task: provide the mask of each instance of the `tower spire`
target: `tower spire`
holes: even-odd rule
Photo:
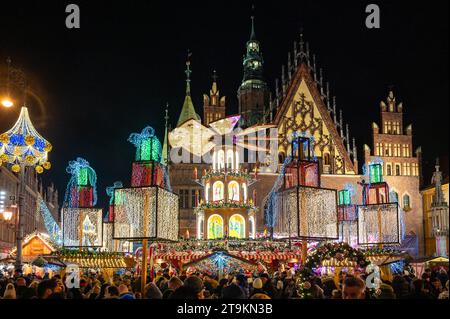
[[[188,51],[186,63],[186,68],[185,72],[186,76],[186,95],[189,95],[190,97],[191,91],[190,84],[191,80],[190,77],[192,72],[190,68],[190,63],[191,65],[190,58],[192,54],[189,49]]]
[[[191,51],[189,49],[188,51],[186,63],[186,68],[185,72],[186,76],[186,93],[185,98],[179,119],[176,126],[179,126],[188,120],[193,119],[200,121],[200,117],[198,115],[195,111],[195,108],[192,101],[191,94],[191,77],[192,71],[190,67],[191,63],[190,59],[192,55]]]
[[[252,13],[251,20],[252,21],[251,24],[251,31],[250,40],[253,41],[251,40],[256,40],[255,27],[254,23],[255,19],[254,13]]]
[[[169,155],[168,140],[168,123],[169,117],[168,113],[169,103],[166,103],[165,114],[165,118],[164,116],[165,122],[165,127],[164,140],[162,152],[162,164],[168,166]]]

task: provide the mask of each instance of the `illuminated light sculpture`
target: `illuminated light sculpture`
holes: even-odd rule
[[[363,180],[361,184],[363,188],[363,205],[358,206],[358,245],[368,246],[375,245],[381,246],[386,245],[393,245],[400,244],[403,236],[402,227],[402,216],[400,212],[398,203],[390,201],[389,187],[387,183],[382,181],[382,176],[379,163],[370,163],[368,168],[369,174],[369,180],[374,182],[367,183]]]
[[[0,135],[0,165],[3,163],[8,163],[12,165],[11,169],[16,173],[22,170],[26,166],[34,166],[37,173],[42,173],[44,168],[46,169],[50,169],[51,165],[48,161],[48,154],[52,149],[52,145],[39,134],[34,127],[30,119],[27,107],[22,107],[19,117],[14,126],[8,131]]]
[[[106,192],[109,198],[109,210],[107,216],[104,217],[103,222],[103,245],[102,249],[106,251],[113,252],[124,252],[128,253],[133,251],[133,246],[131,242],[113,239],[113,231],[114,213],[115,193],[115,189],[124,187],[121,181],[115,181],[113,185],[106,188]],[[119,197],[117,201],[119,204],[122,202]]]
[[[103,216],[102,208],[95,208],[97,201],[96,185],[97,179],[96,173],[86,160],[82,158],[78,158],[74,161],[70,161],[66,170],[71,176],[66,189],[62,211],[62,219],[63,247],[74,248],[100,248],[103,244],[102,226]]]
[[[18,226],[16,241],[17,245],[16,266],[17,269],[22,269],[22,251],[23,229],[24,208],[25,196],[25,171],[27,167],[34,167],[36,173],[40,174],[45,170],[51,169],[51,164],[48,160],[48,154],[52,149],[52,145],[39,134],[34,127],[29,116],[28,107],[22,107],[20,114],[18,119],[12,128],[6,132],[0,135],[0,166],[4,163],[9,163],[13,172],[19,174],[19,205],[18,218],[17,222]]]
[[[195,208],[195,212],[197,216],[197,239],[218,239],[229,238],[244,239],[256,237],[256,213],[257,209],[253,205],[253,201],[247,197],[248,187],[254,182],[249,175],[242,171],[238,159],[236,145],[226,145],[215,149],[212,156],[214,160],[211,168],[203,177],[199,182],[204,188],[204,197],[202,203]]]
[[[210,123],[208,128],[196,120],[192,119],[187,121],[169,133],[169,142],[172,148],[182,148],[194,155],[201,157],[215,148],[221,146],[223,137],[228,138],[234,145],[254,151],[269,151],[266,147],[245,141],[248,137],[274,127],[273,125],[266,125],[248,128],[244,130],[235,130],[241,116],[233,116]],[[223,154],[223,159],[225,159],[225,154]],[[257,138],[254,135],[253,139]]]
[[[312,156],[310,149],[310,142],[304,137],[294,136],[291,148],[291,156],[287,157],[281,169],[281,173],[268,197],[266,219],[272,230],[272,237],[279,239],[302,241],[302,260],[306,261],[307,251],[307,241],[334,240],[338,239],[338,226],[337,195],[336,190],[317,187],[312,185],[320,185],[320,173],[316,169],[318,162]],[[313,167],[312,172],[307,179],[305,175],[306,168]]]
[[[157,185],[164,188],[165,186],[164,174],[165,175],[164,167],[161,163],[162,158],[161,153],[161,144],[155,134],[154,129],[148,126],[140,133],[134,133],[129,136],[128,141],[132,143],[136,148],[136,153],[135,160],[132,165],[131,187],[135,187],[152,186]]]
[[[295,186],[299,186],[320,187],[319,162],[312,160],[311,151],[311,142],[309,138],[305,137],[294,137],[291,149],[291,155],[292,161],[285,166],[284,179],[285,188],[290,188]]]
[[[284,166],[283,177],[283,183],[280,188],[276,193],[276,205],[275,209],[277,212],[273,227],[273,235],[278,238],[295,239],[327,240],[338,239],[338,228],[337,197],[336,190],[330,189],[320,188],[320,175],[318,171],[318,162],[313,160],[310,151],[304,152],[305,146],[307,150],[310,150],[310,142],[308,138],[298,137],[293,140],[292,153],[287,164]]]
[[[141,274],[147,274],[148,242],[173,241],[178,240],[178,211],[179,207],[178,196],[164,187],[169,186],[167,172],[164,165],[160,163],[162,159],[160,143],[151,127],[147,127],[139,134],[131,134],[128,140],[136,146],[137,150],[135,163],[145,165],[150,163],[151,174],[139,174],[135,172],[137,166],[133,165],[131,188],[114,188],[113,225],[113,239],[129,242],[134,241],[142,242],[142,261]],[[146,282],[146,275],[141,282],[141,289],[143,294]],[[160,172],[160,178],[155,178],[155,172]],[[146,176],[151,176],[150,181]],[[159,166],[161,170],[157,171]]]
[[[346,188],[338,192],[339,203],[338,208],[339,235],[339,241],[348,243],[353,247],[357,247],[357,205],[352,204],[352,196],[354,192],[354,188],[351,186],[347,186]]]

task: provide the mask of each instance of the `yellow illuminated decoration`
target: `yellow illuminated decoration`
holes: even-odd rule
[[[229,221],[229,237],[234,238],[239,238],[237,239],[245,238],[245,219],[240,215],[235,214],[231,217]]]
[[[221,216],[217,215],[213,215],[209,217],[208,222],[208,239],[218,239],[223,238],[223,220]]]
[[[222,182],[218,181],[213,184],[213,200],[214,202],[223,200],[224,198],[224,185]]]
[[[231,181],[228,185],[228,199],[231,201],[239,201],[239,184],[235,181]]]

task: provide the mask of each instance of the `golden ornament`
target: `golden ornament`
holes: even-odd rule
[[[48,160],[47,162],[44,162],[42,166],[47,170],[49,170],[51,168],[51,164]]]
[[[4,133],[0,135],[0,142],[4,143],[2,144],[7,144],[9,141],[9,136],[5,133]]]
[[[7,162],[9,158],[7,154],[3,154],[1,155],[0,156],[0,160],[3,162]]]
[[[16,164],[14,164],[13,166],[12,164],[11,170],[16,173],[20,172],[20,165]]]
[[[44,173],[43,172],[44,170],[42,166],[38,165],[35,169],[38,174]]]
[[[34,144],[35,142],[35,138],[33,136],[29,135],[28,134],[25,138],[25,144],[28,146],[30,146]]]
[[[16,147],[18,146],[14,147],[13,154],[13,155],[18,156],[22,155],[21,154],[21,150],[20,147]]]
[[[44,148],[44,151],[49,152],[52,150],[52,145],[48,142],[47,142]]]
[[[31,164],[35,161],[35,157],[32,155],[28,155],[25,157],[25,161],[30,164]]]

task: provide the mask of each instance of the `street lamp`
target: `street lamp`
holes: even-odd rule
[[[3,220],[8,223],[12,220],[13,212],[11,211],[4,211],[2,212]]]
[[[6,163],[11,165],[11,170],[19,175],[19,199],[18,228],[16,240],[17,242],[16,268],[21,271],[22,263],[22,248],[24,215],[24,204],[25,172],[28,167],[33,167],[38,174],[42,173],[45,169],[50,169],[51,165],[48,159],[48,152],[52,150],[52,145],[39,134],[34,127],[29,117],[28,108],[24,106],[21,110],[19,117],[14,126],[8,131],[0,135],[0,164]]]
[[[1,102],[1,105],[6,108],[11,108],[14,104],[14,102],[8,97],[4,97]]]

